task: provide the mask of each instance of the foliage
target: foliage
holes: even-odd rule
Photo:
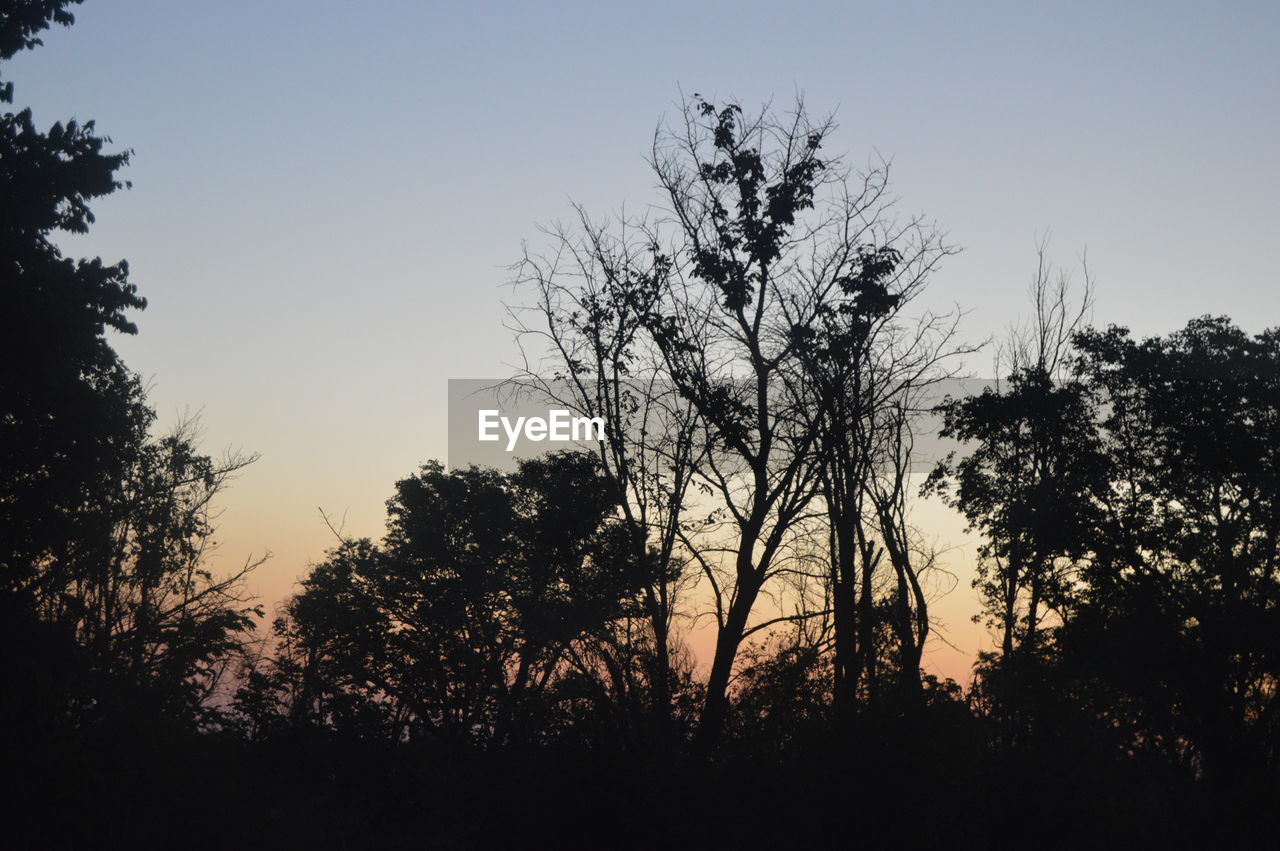
[[[29,109],[0,115],[0,193],[6,200],[0,219],[0,281],[7,303],[0,324],[0,494],[0,606],[9,620],[42,641],[6,645],[4,668],[29,673],[44,662],[60,676],[36,675],[28,701],[6,702],[5,710],[43,727],[51,722],[85,723],[132,712],[166,713],[181,724],[204,721],[229,657],[241,652],[258,611],[247,599],[241,580],[254,563],[226,578],[215,578],[205,563],[212,543],[212,501],[227,480],[253,459],[232,455],[217,461],[198,452],[193,427],[185,423],[164,437],[150,436],[155,419],[139,379],[124,366],[109,343],[108,332],[136,333],[128,312],[146,307],[128,278],[128,264],[66,258],[54,240],[59,233],[84,234],[95,220],[88,204],[127,186],[116,173],[129,162],[129,152],[108,152],[109,139],[95,135],[93,123],[56,123],[46,131],[39,130]],[[49,24],[71,25],[68,0],[21,0],[0,10],[0,61],[41,43],[37,35]],[[0,101],[12,103],[12,84],[3,84]]]
[[[1280,537],[1276,508],[1280,493],[1276,431],[1280,408],[1280,337],[1272,330],[1251,337],[1225,319],[1205,317],[1168,336],[1136,341],[1122,327],[1077,332],[1072,380],[1060,383],[1034,371],[1015,374],[1006,389],[951,403],[946,410],[947,433],[973,444],[970,453],[935,470],[934,486],[952,486],[951,499],[985,536],[980,587],[993,620],[1010,624],[1002,652],[983,661],[984,699],[998,716],[1021,715],[1023,726],[1042,739],[1061,732],[1061,696],[1070,695],[1077,723],[1098,726],[1123,751],[1157,752],[1174,764],[1192,766],[1220,780],[1253,777],[1275,763],[1277,745],[1278,624]],[[1045,608],[1057,613],[1057,622],[1044,622]]]
[[[630,611],[638,587],[628,530],[618,518],[612,489],[592,456],[563,453],[525,462],[511,475],[476,468],[447,472],[438,464],[425,465],[418,475],[400,481],[388,506],[388,527],[383,542],[345,541],[308,575],[277,629],[294,655],[303,657],[294,713],[342,725],[352,712],[380,719],[382,735],[485,742],[530,734],[531,716],[541,711],[573,642],[599,634]],[[244,701],[261,700],[248,691]]]

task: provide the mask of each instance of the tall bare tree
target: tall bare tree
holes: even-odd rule
[[[615,425],[607,447],[601,447],[646,534],[658,531],[658,557],[669,561],[678,545],[700,572],[716,634],[700,728],[703,742],[715,742],[726,720],[736,659],[745,639],[784,623],[828,617],[830,610],[778,603],[798,563],[790,549],[809,533],[804,527],[834,501],[841,505],[832,530],[870,564],[890,525],[904,588],[914,601],[900,522],[902,488],[873,491],[869,447],[848,439],[866,425],[868,412],[858,409],[853,420],[843,400],[851,394],[905,436],[908,391],[927,383],[949,338],[937,316],[919,327],[914,350],[897,351],[912,336],[893,321],[949,249],[917,219],[899,220],[891,214],[887,162],[857,174],[822,149],[834,123],[810,118],[801,100],[784,116],[766,108],[750,115],[735,103],[718,107],[696,95],[681,104],[679,120],[656,133],[650,162],[661,188],[660,207],[648,217],[596,225],[579,209],[576,227],[551,231],[554,250],[524,263],[519,279],[535,286],[537,327],[518,322],[517,331],[542,334],[554,379],[568,384],[574,405]],[[641,483],[667,482],[661,522],[644,513]],[[830,491],[832,463],[851,479],[846,495]],[[890,357],[893,375],[871,375],[870,361]],[[655,405],[669,415],[662,430],[650,418]],[[863,399],[852,380],[876,381]],[[638,424],[641,438],[628,440],[622,431]],[[527,371],[526,380],[547,365],[540,359]],[[852,373],[839,361],[855,358]],[[864,515],[877,531],[867,535]],[[814,369],[825,358],[827,373]]]
[[[527,254],[516,269],[517,284],[534,292],[534,304],[510,310],[511,324],[525,355],[524,367],[512,382],[517,388],[586,416],[604,420],[606,433],[594,446],[632,536],[632,556],[645,579],[639,606],[647,628],[637,635],[625,621],[623,637],[593,649],[614,685],[628,681],[626,659],[643,660],[652,712],[663,727],[671,711],[673,670],[670,663],[680,641],[674,633],[680,593],[689,585],[688,558],[681,545],[681,527],[694,471],[706,452],[697,439],[698,415],[667,377],[629,296],[637,275],[650,274],[651,253],[638,249],[632,235],[645,229],[644,222],[632,229],[626,221],[616,237],[577,207],[577,229],[560,227],[546,231],[553,245],[546,254]],[[632,653],[636,640],[650,644],[642,653]]]

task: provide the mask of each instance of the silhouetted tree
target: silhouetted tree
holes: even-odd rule
[[[558,228],[550,232],[555,247],[546,255],[526,254],[517,271],[518,283],[535,291],[535,305],[511,310],[513,326],[529,366],[514,382],[520,390],[605,423],[605,433],[596,446],[604,474],[614,486],[621,511],[633,534],[633,557],[645,575],[638,625],[626,622],[616,639],[596,648],[596,655],[611,673],[614,695],[645,693],[658,734],[669,742],[677,673],[672,663],[681,650],[676,622],[682,594],[694,580],[681,535],[695,469],[705,452],[696,413],[667,376],[628,293],[648,250],[629,243],[625,227],[622,239],[612,237],[607,227],[593,223],[579,207],[577,230]],[[548,351],[543,358],[531,349],[541,343]],[[549,379],[535,367],[549,368]]]
[[[54,241],[56,233],[84,234],[94,220],[88,203],[128,185],[115,176],[128,161],[128,152],[107,153],[108,139],[95,135],[93,123],[56,123],[45,132],[37,127],[30,109],[0,114],[0,194],[5,200],[0,216],[0,279],[6,307],[0,314],[0,445],[0,569],[7,589],[29,583],[39,563],[56,558],[77,535],[76,513],[120,477],[127,462],[127,446],[144,415],[136,404],[135,379],[122,367],[104,332],[135,333],[126,311],[146,306],[130,282],[126,263],[107,264],[99,259],[77,261],[64,257]],[[51,23],[70,25],[73,19],[67,8],[79,0],[9,2],[0,14],[0,66],[20,51],[41,44],[37,34]],[[13,103],[13,84],[0,83],[0,103]]]
[[[1105,684],[1123,707],[1136,747],[1162,746],[1174,755],[1190,747],[1201,758],[1204,771],[1218,781],[1248,784],[1277,767],[1277,678],[1280,674],[1280,575],[1280,332],[1271,329],[1251,337],[1224,318],[1205,317],[1166,337],[1135,341],[1120,327],[1078,335],[1083,370],[1099,398],[1100,433],[1110,465],[1111,485],[1100,505],[1103,517],[1094,555],[1085,570],[1079,610],[1063,629],[1063,652],[1083,662],[1076,668]]]
[[[946,362],[968,349],[953,342],[959,316],[928,314],[912,322],[904,310],[921,293],[939,262],[951,252],[937,232],[915,219],[902,224],[886,216],[868,216],[859,210],[848,230],[851,236],[836,261],[835,287],[822,283],[813,290],[814,320],[795,331],[800,367],[787,379],[808,403],[820,461],[821,513],[818,537],[825,543],[833,634],[833,694],[839,716],[849,719],[861,703],[874,703],[880,690],[881,662],[891,661],[896,692],[910,700],[920,697],[920,660],[929,631],[925,574],[934,566],[934,555],[908,521],[914,435],[929,407],[929,389],[951,375]],[[887,643],[881,627],[890,627]]]
[[[1005,388],[948,404],[945,432],[971,444],[970,453],[939,468],[938,477],[950,477],[953,502],[985,536],[979,588],[1002,638],[1001,652],[986,661],[983,689],[1005,722],[1006,745],[1028,730],[1040,739],[1058,736],[1072,723],[1083,723],[1121,754],[1145,753],[1223,783],[1252,783],[1276,768],[1277,594],[1276,563],[1280,545],[1277,423],[1280,418],[1280,335],[1271,330],[1251,337],[1223,318],[1202,318],[1174,334],[1135,342],[1124,328],[1076,331],[1061,325],[1049,336],[1067,369],[1054,376],[1052,359],[1033,359],[1014,373]]]
[[[997,664],[983,667],[984,690],[1003,689],[998,701],[1003,712],[1025,710],[1031,695],[1021,689],[1039,676],[1037,668],[1045,626],[1066,615],[1077,579],[1077,565],[1091,547],[1098,528],[1093,501],[1106,488],[1107,466],[1096,435],[1094,398],[1072,366],[1071,336],[1078,331],[1092,300],[1088,278],[1077,304],[1072,303],[1070,278],[1054,277],[1041,243],[1038,268],[1031,289],[1034,314],[1030,324],[1014,331],[995,364],[1009,373],[979,395],[944,403],[942,435],[972,446],[960,459],[953,453],[932,472],[925,490],[941,493],[983,536],[975,580],[987,623],[998,630],[1001,648]],[[1010,745],[1020,729],[1011,717],[1005,717],[1003,735]]]
[[[630,557],[629,530],[619,517],[612,487],[592,456],[562,453],[523,462],[511,475],[476,468],[446,473],[439,464],[427,464],[417,476],[400,481],[388,506],[388,529],[381,546],[367,540],[345,541],[311,571],[278,627],[289,648],[288,664],[300,680],[289,687],[292,703],[285,710],[297,717],[398,739],[426,737],[466,743],[523,741],[546,733],[552,691],[576,642],[594,637],[623,615],[639,586],[639,573]],[[269,700],[251,690],[242,696],[243,707],[282,707],[289,701]],[[256,686],[280,690],[280,679],[261,676]]]
[[[737,104],[716,106],[696,96],[682,107],[681,124],[658,133],[651,160],[669,217],[595,224],[579,209],[578,228],[552,231],[554,247],[546,256],[526,257],[519,280],[536,287],[538,323],[517,322],[517,331],[542,337],[555,378],[570,385],[573,406],[621,426],[601,450],[662,565],[678,559],[696,566],[716,627],[716,646],[708,675],[700,737],[707,746],[716,742],[730,705],[730,683],[742,641],[790,622],[827,617],[827,606],[790,605],[771,593],[803,585],[792,550],[813,536],[805,528],[822,501],[825,464],[836,455],[862,471],[851,487],[867,497],[873,476],[895,470],[875,493],[879,498],[831,520],[843,535],[860,522],[870,536],[894,544],[885,568],[897,574],[899,635],[916,661],[929,624],[906,539],[902,456],[890,460],[888,431],[897,434],[896,451],[909,447],[912,397],[933,379],[950,335],[942,318],[930,317],[912,334],[894,326],[898,306],[914,294],[948,248],[917,219],[901,222],[888,214],[886,166],[856,178],[821,148],[833,124],[809,119],[801,102],[790,115],[748,114]],[[845,359],[860,359],[852,371],[875,385],[870,415],[881,423],[874,465],[861,457],[870,447],[853,443],[853,423],[834,428],[830,419],[853,388]],[[841,648],[855,647],[845,625],[854,621],[841,616]],[[918,682],[918,665],[906,664],[903,682]],[[841,671],[853,666],[841,649]],[[659,609],[669,619],[670,594]]]
[[[32,714],[16,701],[13,712],[76,723],[153,708],[179,723],[200,724],[231,657],[241,649],[257,610],[247,599],[241,580],[258,562],[216,579],[205,562],[212,543],[211,503],[226,481],[253,458],[232,455],[218,462],[198,452],[190,423],[159,439],[149,436],[155,418],[138,378],[124,367],[109,343],[106,332],[135,333],[126,312],[146,306],[128,279],[127,264],[65,258],[54,241],[58,233],[84,234],[94,220],[88,202],[127,186],[115,177],[130,155],[104,151],[109,140],[95,135],[93,124],[57,123],[45,132],[37,128],[30,109],[0,115],[0,272],[6,305],[0,321],[0,479],[0,592],[4,618],[23,640],[6,644],[6,668],[32,674],[41,659],[62,676],[28,678]],[[0,63],[39,43],[38,34],[51,23],[71,25],[70,2],[13,2],[0,11]],[[12,103],[12,83],[0,86],[0,101]]]

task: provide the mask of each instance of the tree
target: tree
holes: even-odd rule
[[[6,366],[0,375],[0,566],[8,589],[29,582],[38,562],[51,558],[75,535],[75,512],[91,503],[104,484],[118,479],[127,463],[120,455],[143,415],[135,404],[134,381],[109,345],[105,332],[136,333],[126,313],[146,306],[128,279],[128,264],[65,258],[53,240],[56,232],[85,233],[94,220],[88,202],[128,186],[115,175],[129,160],[128,152],[106,153],[107,139],[95,135],[93,123],[61,122],[42,132],[36,127],[30,108],[0,115],[0,193],[7,199],[0,215],[0,281],[7,308],[0,312],[0,356]],[[69,26],[74,20],[66,8],[79,0],[28,0],[8,4],[0,16],[0,63],[41,42],[36,35],[51,23]],[[12,104],[13,83],[0,84],[0,102]]]
[[[1076,339],[1084,372],[1101,402],[1098,428],[1111,470],[1111,485],[1099,502],[1101,533],[1086,572],[1079,610],[1063,630],[1064,651],[1084,670],[1106,658],[1089,679],[1104,684],[1119,704],[1138,708],[1128,719],[1133,741],[1177,753],[1191,747],[1205,772],[1218,782],[1247,785],[1275,766],[1278,752],[1276,687],[1280,673],[1277,614],[1280,610],[1280,442],[1280,333],[1273,329],[1250,336],[1224,318],[1203,317],[1170,336],[1136,341],[1121,327],[1083,333]]]
[[[554,250],[526,262],[520,280],[536,285],[538,315],[554,375],[570,380],[578,406],[628,423],[633,437],[608,443],[633,447],[628,457],[609,465],[618,481],[670,482],[662,521],[642,523],[668,560],[675,530],[683,557],[698,569],[717,633],[700,728],[703,744],[714,744],[725,721],[739,649],[745,640],[791,621],[826,618],[829,611],[782,600],[803,582],[806,569],[795,549],[811,538],[811,522],[821,513],[832,453],[858,467],[857,498],[867,495],[871,465],[859,454],[869,448],[849,441],[855,427],[837,407],[876,359],[881,360],[870,415],[902,432],[914,415],[905,399],[929,383],[950,337],[937,317],[921,323],[914,350],[894,319],[949,249],[919,220],[891,217],[886,164],[857,177],[822,149],[833,122],[809,118],[802,102],[786,117],[766,109],[749,116],[738,104],[714,105],[696,95],[682,105],[680,123],[657,133],[650,162],[661,189],[664,216],[595,224],[579,209],[579,228],[552,230]],[[915,573],[905,543],[893,563],[916,614],[900,620],[902,638],[923,643],[921,596],[910,588]],[[897,489],[891,483],[874,509],[876,537],[903,541]],[[624,385],[645,414],[638,421],[608,399]],[[848,501],[849,514],[830,517],[832,531],[851,532],[864,510]],[[884,452],[893,442],[881,439],[876,469],[883,474],[896,466]],[[645,420],[654,408],[676,415],[664,423]],[[840,647],[852,647],[842,616]],[[858,358],[852,373],[843,363]],[[643,503],[633,491],[627,502]]]
[[[621,616],[638,588],[637,572],[629,556],[629,531],[618,517],[611,487],[590,455],[563,453],[524,462],[513,475],[477,468],[448,472],[436,463],[399,482],[389,504],[387,534],[379,546],[368,540],[344,541],[307,576],[278,628],[288,651],[286,658],[298,677],[288,711],[298,718],[397,739],[426,737],[458,743],[501,744],[546,734],[552,692],[576,641],[595,635]],[[240,697],[243,706],[282,706],[249,690]],[[259,685],[281,690],[280,679],[260,678]]]
[[[840,285],[840,298],[815,289],[815,322],[796,331],[800,368],[792,378],[801,397],[809,400],[810,427],[818,433],[822,519],[818,531],[826,538],[827,582],[833,629],[833,695],[838,715],[847,723],[861,703],[876,703],[880,689],[880,662],[891,662],[898,692],[910,700],[919,697],[921,656],[930,630],[924,574],[934,566],[934,557],[908,520],[914,433],[928,407],[931,388],[952,374],[946,363],[970,349],[953,343],[959,315],[926,313],[914,322],[906,318],[906,308],[922,292],[936,266],[952,252],[936,231],[915,218],[904,224],[874,220],[857,234],[859,246]],[[886,626],[891,639],[881,638]]]
[[[64,258],[54,239],[58,233],[85,233],[94,220],[88,203],[127,186],[115,176],[130,154],[106,152],[109,140],[95,135],[93,123],[60,122],[41,132],[29,109],[0,116],[0,268],[6,308],[0,318],[0,505],[0,609],[17,642],[6,642],[5,666],[15,679],[29,683],[30,707],[6,706],[29,721],[35,716],[77,723],[152,709],[182,723],[201,724],[229,659],[241,651],[258,611],[245,594],[242,578],[261,561],[251,561],[227,577],[215,578],[205,562],[212,545],[213,500],[231,477],[254,459],[234,454],[217,461],[199,452],[191,423],[157,439],[150,435],[155,418],[138,377],[126,368],[110,345],[106,332],[136,333],[127,313],[146,306],[128,279],[128,264]],[[73,0],[19,0],[0,10],[0,63],[40,43],[38,34],[52,23],[71,25]],[[12,83],[0,85],[0,102],[12,103]]]
[[[954,452],[934,469],[925,489],[941,494],[985,539],[979,548],[978,576],[975,580],[989,625],[997,628],[1000,639],[999,672],[1002,707],[1016,710],[1029,696],[1015,693],[1035,674],[1045,624],[1067,613],[1076,579],[1076,567],[1092,546],[1097,527],[1092,501],[1105,489],[1107,469],[1095,432],[1095,399],[1072,366],[1072,337],[1080,328],[1092,301],[1087,271],[1083,294],[1073,306],[1070,280],[1064,273],[1054,277],[1042,242],[1031,291],[1034,314],[1029,326],[1014,330],[995,367],[1009,373],[979,395],[944,402],[942,436],[973,445],[959,460]],[[1003,733],[1010,740],[1018,734],[1018,725],[1008,718]],[[998,672],[985,670],[989,690]]]
[[[945,432],[973,445],[968,454],[939,466],[934,485],[950,485],[950,499],[984,535],[979,588],[1002,638],[1000,653],[984,660],[984,689],[994,704],[1006,745],[1062,732],[1065,704],[1092,733],[1126,754],[1145,753],[1224,785],[1247,785],[1274,768],[1277,750],[1277,566],[1280,546],[1277,424],[1280,420],[1280,334],[1273,330],[1250,336],[1223,318],[1204,317],[1173,334],[1136,341],[1125,328],[1079,330],[1060,320],[1039,323],[1052,331],[1031,347],[1005,388],[947,404]]]
[[[680,648],[675,622],[682,592],[690,585],[689,557],[681,552],[682,525],[695,470],[704,450],[696,439],[699,429],[697,414],[664,373],[660,357],[647,342],[640,315],[630,300],[631,279],[646,252],[626,240],[613,238],[605,226],[595,224],[579,206],[577,232],[562,227],[549,231],[554,248],[546,255],[527,254],[517,269],[517,285],[533,289],[537,301],[531,308],[511,310],[512,327],[526,357],[526,367],[513,383],[518,389],[585,416],[602,418],[607,432],[594,448],[632,535],[633,559],[645,576],[641,610],[646,627],[638,633],[628,627],[615,652],[604,646],[598,649],[619,682],[634,679],[625,660],[640,660],[647,683],[651,713],[661,737],[670,745],[669,724],[675,686],[672,662]],[[550,353],[530,364],[532,338],[543,342]],[[540,366],[550,367],[551,377],[541,375]]]

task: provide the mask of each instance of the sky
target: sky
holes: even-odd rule
[[[518,354],[504,322],[504,303],[520,303],[506,268],[577,200],[596,213],[642,209],[657,198],[644,158],[656,127],[685,93],[786,106],[801,92],[813,113],[834,112],[840,127],[829,144],[853,165],[889,157],[901,211],[925,214],[961,249],[933,278],[926,304],[967,310],[962,332],[973,342],[998,336],[1025,314],[1037,242],[1048,233],[1052,259],[1077,273],[1084,256],[1097,284],[1096,322],[1125,324],[1139,334],[1166,333],[1205,313],[1226,314],[1250,332],[1280,324],[1274,265],[1280,191],[1280,3],[455,3],[310,0],[201,3],[87,0],[74,27],[47,32],[44,45],[7,63],[17,106],[32,106],[38,124],[87,119],[135,156],[125,175],[134,187],[97,203],[92,233],[60,241],[68,254],[126,260],[149,308],[137,317],[140,335],[113,341],[125,360],[148,379],[162,422],[199,412],[207,452],[231,447],[261,454],[224,497],[216,569],[271,551],[254,584],[269,604],[290,593],[298,576],[336,541],[319,514],[323,509],[351,535],[378,536],[393,483],[430,458],[444,459],[447,379],[506,376]],[[969,656],[990,641],[972,624],[972,547],[959,521],[934,507],[922,509],[951,553],[957,589],[938,605],[956,648],[935,647],[931,665],[963,677]]]

